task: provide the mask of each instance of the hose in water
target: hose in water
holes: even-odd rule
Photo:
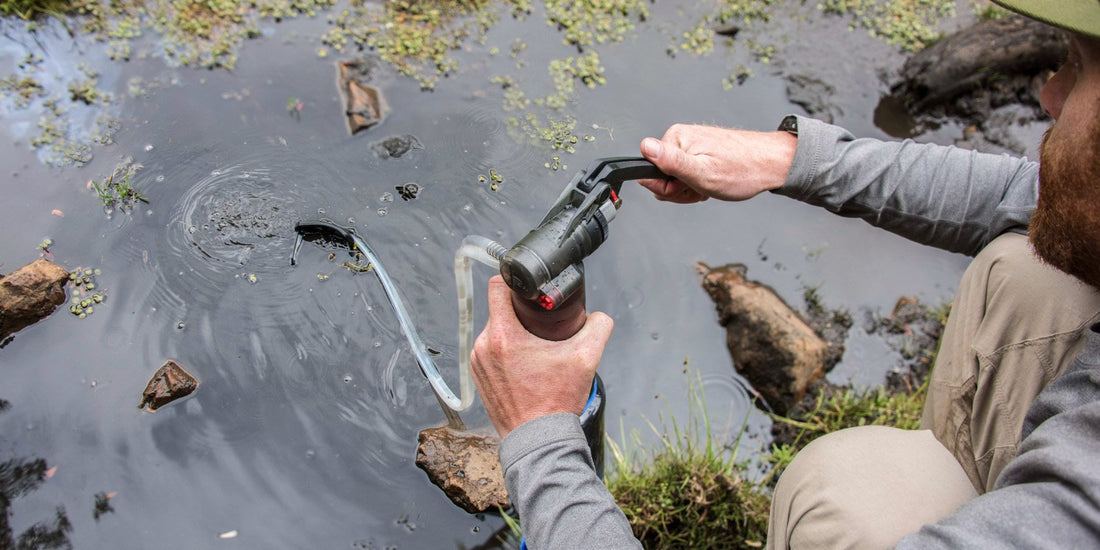
[[[372,249],[354,230],[339,226],[326,220],[307,222],[296,224],[297,238],[290,264],[294,265],[305,234],[330,238],[335,235],[351,248],[360,252],[365,256],[382,286],[403,332],[423,374],[427,379],[436,396],[444,406],[454,412],[463,411],[472,404],[476,392],[470,374],[469,356],[473,346],[473,285],[471,260],[475,260],[496,270],[507,249],[494,241],[481,236],[467,236],[455,254],[455,272],[459,311],[459,395],[455,394],[444,380],[413,323],[395,284]]]

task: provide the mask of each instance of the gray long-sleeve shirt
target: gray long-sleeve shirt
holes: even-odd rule
[[[1038,194],[1038,164],[1007,156],[982,154],[950,147],[855,138],[841,128],[799,117],[797,153],[785,184],[777,192],[846,216],[857,217],[918,242],[973,255],[1004,231],[1025,231]],[[1100,455],[1100,335],[1092,331],[1075,363],[1038,396],[1027,417],[1017,458],[1004,470],[994,490],[972,501],[944,520],[900,541],[899,548],[944,548],[1014,546],[1071,548],[1100,547],[1100,470],[1095,461]],[[531,550],[559,548],[638,548],[624,516],[593,471],[585,440],[576,415],[558,414],[529,421],[510,433],[500,446],[507,487],[518,512]]]

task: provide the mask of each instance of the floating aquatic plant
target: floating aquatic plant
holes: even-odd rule
[[[102,273],[99,268],[79,267],[70,272],[69,279],[73,286],[73,291],[71,299],[70,312],[74,315],[82,319],[94,313],[96,304],[102,304],[106,298],[106,294],[101,290],[97,290],[95,278]]]

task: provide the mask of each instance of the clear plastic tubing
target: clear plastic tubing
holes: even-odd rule
[[[453,410],[462,411],[469,407],[473,400],[475,389],[472,384],[470,372],[470,355],[472,351],[474,339],[473,314],[474,307],[473,292],[473,282],[471,260],[475,260],[492,268],[494,272],[499,271],[499,263],[504,258],[507,248],[485,237],[472,235],[465,238],[455,254],[455,272],[459,314],[459,332],[458,336],[459,346],[459,384],[461,399],[456,407],[444,399]]]
[[[473,344],[473,284],[471,260],[476,260],[499,271],[499,262],[507,251],[505,247],[485,237],[467,236],[455,254],[455,274],[457,287],[459,314],[459,394],[455,394],[444,380],[416,329],[394,283],[371,248],[357,235],[353,233],[352,238],[357,248],[367,257],[387,296],[421,370],[441,403],[455,412],[463,411],[472,404],[475,394],[475,389],[471,379],[469,359]]]

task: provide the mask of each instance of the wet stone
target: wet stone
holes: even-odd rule
[[[168,360],[153,376],[146,386],[139,408],[146,408],[151,412],[175,400],[188,395],[197,389],[198,381],[173,360]]]
[[[398,136],[392,136],[382,140],[375,142],[370,145],[371,150],[380,158],[399,158],[411,151],[415,149],[423,149],[423,145],[418,138],[410,134]]]
[[[369,83],[374,73],[374,62],[367,59],[343,61],[338,63],[338,86],[345,103],[345,112],[349,131],[352,135],[376,125],[384,119],[388,110],[385,100],[380,90]]]
[[[454,503],[470,513],[480,513],[510,507],[498,453],[499,439],[494,436],[460,431],[444,426],[420,431],[416,464],[427,473],[432,483],[441,488]]]
[[[768,286],[747,279],[745,265],[731,264],[714,268],[698,262],[697,269],[703,276],[702,286],[715,303],[719,322],[727,330],[727,345],[736,370],[743,375],[777,414],[785,414],[803,397],[811,383],[823,377],[830,364],[830,347],[798,312],[794,310]]]
[[[39,259],[0,278],[0,343],[10,335],[38,321],[52,313],[56,308],[66,300],[64,285],[70,278],[69,272],[63,267],[44,259]]]

